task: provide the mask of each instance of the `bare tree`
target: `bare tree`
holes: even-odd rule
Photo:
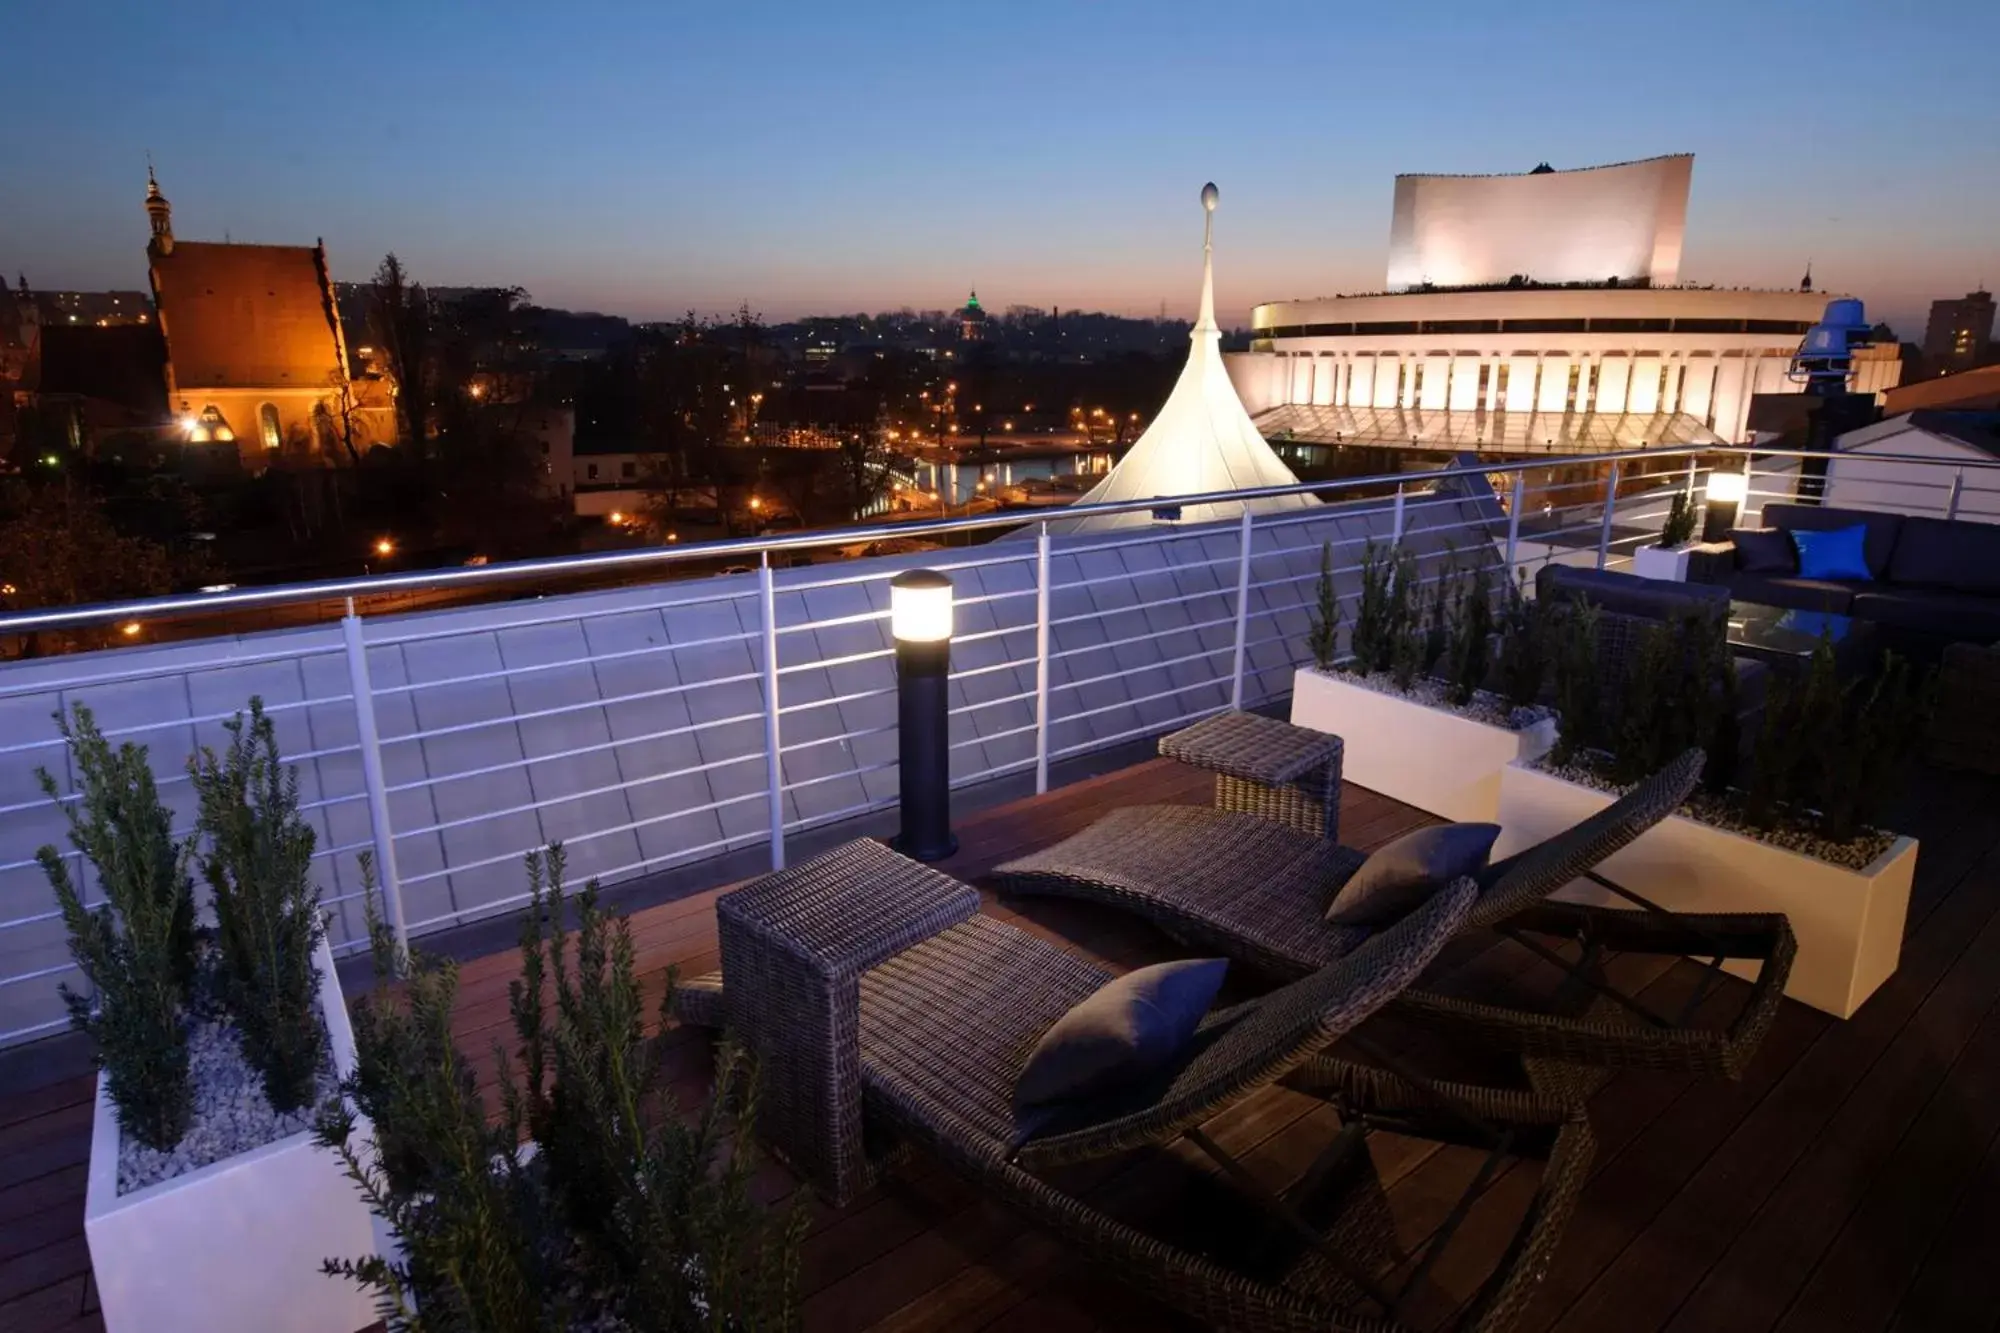
[[[378,267],[369,296],[368,317],[371,335],[384,352],[388,367],[396,383],[396,409],[401,438],[420,453],[427,447],[433,388],[433,310],[424,286],[412,282],[397,256],[391,251]]]

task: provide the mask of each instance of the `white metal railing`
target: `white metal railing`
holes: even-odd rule
[[[65,793],[75,785],[49,714],[86,701],[112,738],[146,744],[183,829],[193,809],[183,761],[255,693],[264,696],[320,836],[315,858],[340,952],[362,948],[355,858],[373,852],[393,928],[409,937],[516,907],[525,897],[511,868],[527,850],[560,836],[576,876],[615,880],[760,844],[782,866],[789,835],[894,804],[895,708],[886,583],[899,570],[922,564],[948,572],[958,587],[949,736],[954,786],[1025,772],[1046,791],[1052,762],[1288,693],[1327,545],[1348,606],[1368,543],[1402,542],[1419,550],[1426,579],[1469,552],[1509,569],[1558,561],[1615,569],[1655,536],[1675,491],[1700,493],[1712,468],[1750,470],[1749,522],[1763,504],[1797,497],[1807,453],[1766,451],[1657,449],[1180,498],[1180,505],[1310,493],[1335,503],[1196,525],[1161,523],[1065,535],[1057,529],[1081,517],[1152,511],[1154,502],[1071,508],[1043,516],[1009,513],[466,569],[443,570],[0,616],[0,635],[349,599],[339,624],[13,663],[0,669],[0,1042],[20,1041],[64,1026],[54,987],[75,974],[34,847],[65,844],[60,813],[38,790],[33,769],[48,765]],[[755,572],[387,617],[362,615],[370,595],[533,582],[755,556]],[[1877,457],[1915,513],[2000,519],[2000,462]],[[1024,538],[913,555],[780,570],[773,554],[889,537],[1011,531]],[[1865,506],[1841,468],[1822,487],[1829,502]]]

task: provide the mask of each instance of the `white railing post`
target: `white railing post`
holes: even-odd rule
[[[1253,538],[1253,515],[1247,505],[1243,509],[1240,524],[1240,553],[1237,586],[1235,636],[1232,674],[1231,707],[1238,710],[1242,709],[1247,649],[1247,618]]]
[[[1506,552],[1507,579],[1510,585],[1514,581],[1523,505],[1525,501],[1525,468],[1516,471],[1512,488]]]
[[[1688,464],[1685,492],[1691,504],[1695,501],[1698,466],[1698,458],[1690,457]]]
[[[1044,521],[1037,527],[1037,564],[1036,685],[1036,793],[1041,794],[1048,790],[1050,728],[1049,723],[1050,640],[1050,538],[1048,524]]]
[[[1749,507],[1755,497],[1754,456],[1746,455],[1744,461],[1744,476],[1745,492],[1744,499],[1738,507],[1739,513],[1738,523],[1745,527],[1762,524],[1761,503],[1758,504],[1757,513],[1754,521],[1749,513]]]
[[[1399,482],[1395,493],[1392,525],[1391,546],[1399,546],[1404,532],[1405,522],[1405,486]]]
[[[768,549],[762,553],[759,571],[759,594],[763,652],[763,681],[765,700],[765,741],[768,791],[769,841],[772,870],[782,870],[785,866],[782,771],[780,744],[778,654],[778,631],[773,570]]]
[[[1600,532],[1600,542],[1597,550],[1596,569],[1601,570],[1606,568],[1615,512],[1615,504],[1620,471],[1619,464],[1614,460],[1610,466]]]
[[[352,598],[348,598],[341,626],[357,728],[357,743],[360,754],[378,880],[400,961],[408,956],[408,933],[397,868],[388,799],[362,625]]]
[[[1957,518],[1961,500],[1964,477],[1963,466],[1955,469],[1949,490],[1945,508],[1945,517],[1949,520]]]

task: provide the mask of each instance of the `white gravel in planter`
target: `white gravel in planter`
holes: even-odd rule
[[[1462,705],[1449,701],[1447,683],[1432,677],[1417,677],[1407,691],[1399,687],[1389,672],[1362,673],[1340,666],[1332,673],[1345,682],[1388,696],[1403,699],[1485,724],[1516,731],[1524,730],[1553,715],[1553,709],[1539,705],[1513,707],[1502,696],[1483,690],[1476,691],[1471,701]]]
[[[1854,870],[1865,870],[1895,842],[1895,833],[1869,828],[1845,842],[1834,842],[1820,836],[1809,827],[1793,824],[1771,829],[1755,827],[1743,817],[1736,792],[1721,796],[1698,789],[1679,812],[1704,824],[1747,837],[1831,864]],[[1602,774],[1595,765],[1583,761],[1558,766],[1546,757],[1534,765],[1558,777],[1610,794],[1620,796],[1637,784],[1617,784]]]
[[[275,1112],[265,1098],[260,1077],[243,1056],[236,1028],[225,1021],[196,1019],[189,1024],[189,1049],[193,1104],[189,1130],[172,1150],[164,1152],[150,1148],[121,1133],[118,1181],[120,1195],[138,1190],[311,1128],[317,1107],[334,1093],[337,1083],[330,1061],[321,1070],[312,1105],[282,1116]]]

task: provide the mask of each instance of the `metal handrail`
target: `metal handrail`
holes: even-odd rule
[[[1624,461],[1707,455],[1835,459],[1843,456],[1822,451],[1731,446],[1687,446],[1676,445],[1605,453],[1511,460],[1412,474],[1399,473],[1065,507],[1050,514],[1007,510],[984,514],[871,525],[816,532],[759,536],[636,550],[523,560],[479,566],[368,575],[215,593],[187,594],[0,614],[0,635],[87,627],[136,618],[156,618],[289,605],[392,593],[499,584],[540,576],[563,577],[598,572],[716,560],[871,541],[1030,527],[1039,522],[1150,512],[1166,504],[1187,508],[1262,499],[1358,491],[1366,488],[1489,476],[1495,473],[1569,465],[1601,466]],[[2000,470],[2000,462],[1870,453],[1868,462]]]

